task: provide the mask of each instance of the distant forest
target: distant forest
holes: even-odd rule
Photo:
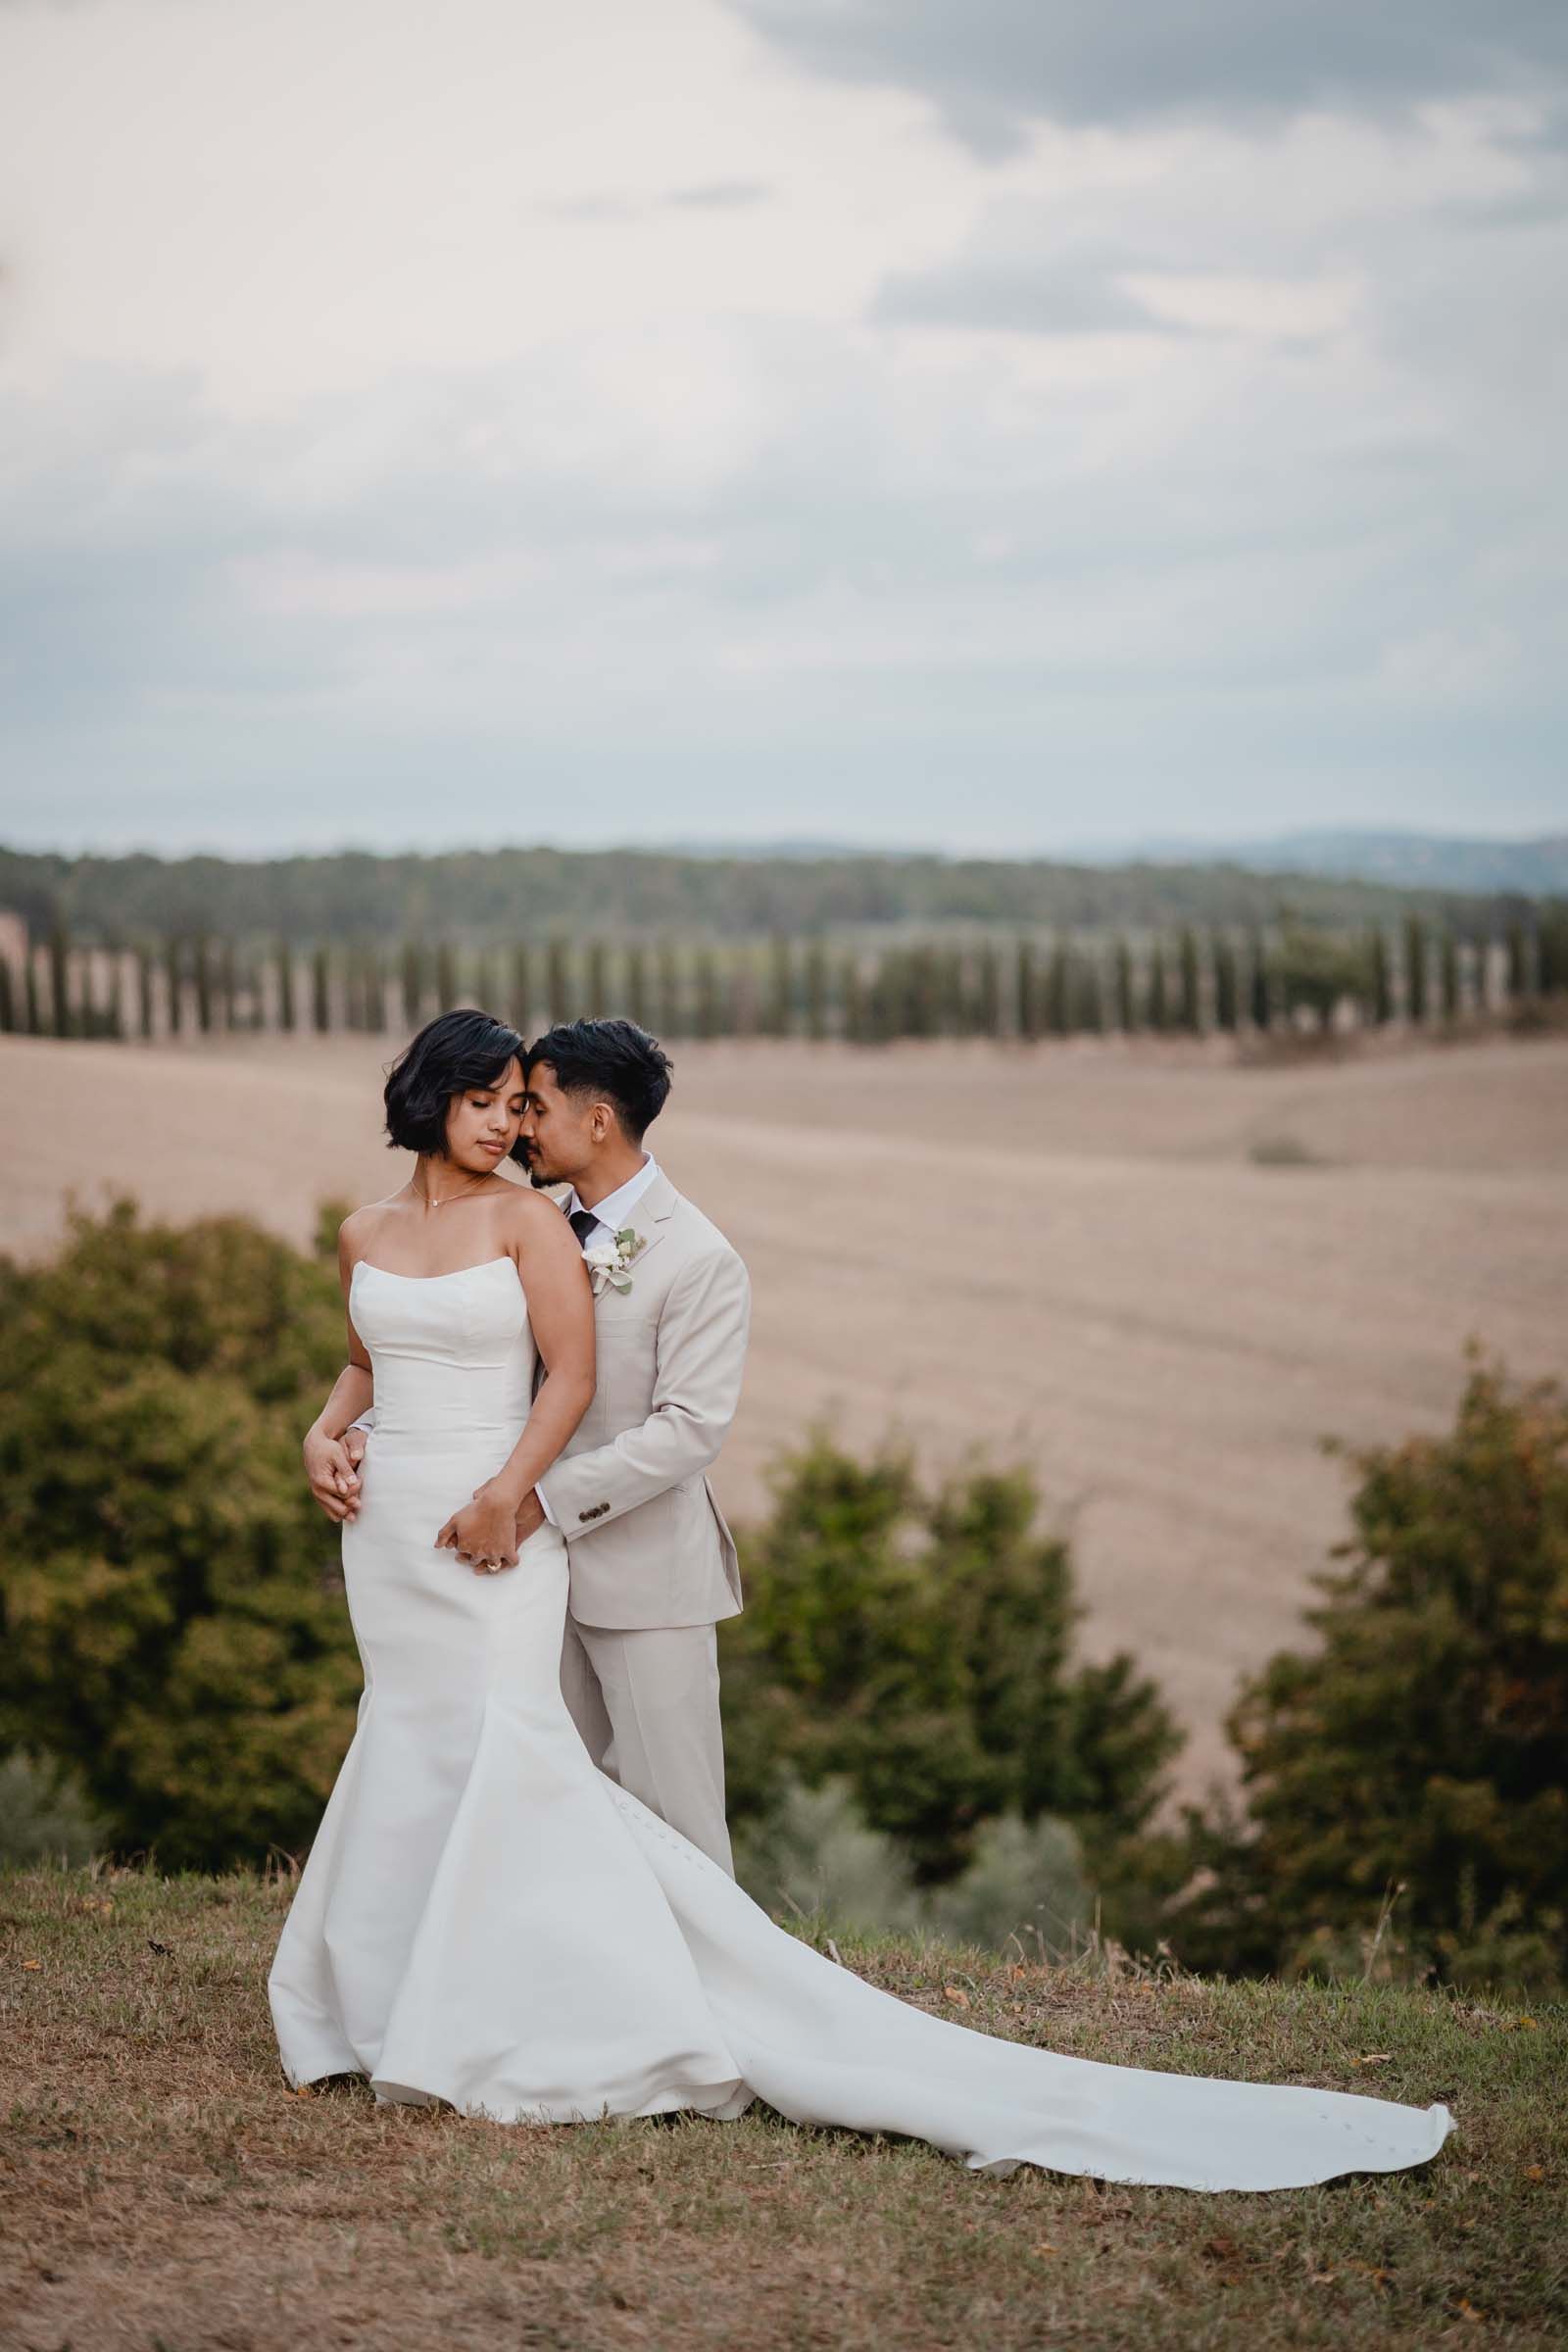
[[[478,946],[585,931],[625,939],[836,936],[1004,925],[1014,930],[1151,932],[1181,924],[1262,927],[1284,921],[1334,930],[1428,914],[1471,936],[1491,936],[1527,903],[1513,894],[1458,894],[1294,872],[1268,875],[1233,864],[1091,866],[1040,861],[948,859],[933,856],[706,856],[647,851],[573,852],[537,848],[384,858],[357,852],[248,862],[206,857],[168,860],[149,856],[65,858],[0,850],[0,909],[23,915],[36,938],[60,924],[76,940],[127,947],[139,939],[180,934],[291,942],[450,940]]]

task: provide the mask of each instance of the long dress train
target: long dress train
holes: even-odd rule
[[[1325,2090],[1237,2082],[1107,2065],[1004,2041],[933,2017],[873,1987],[781,1931],[719,1868],[593,1766],[566,1712],[558,1684],[568,1577],[564,1542],[548,1526],[529,1541],[512,1572],[478,1577],[432,1544],[437,1527],[509,1454],[525,1420],[535,1359],[524,1298],[510,1259],[425,1280],[356,1267],[353,1315],[373,1358],[377,1411],[359,1516],[343,1533],[344,1578],[367,1681],[358,1725],[283,1931],[269,1984],[283,2065],[294,2083],[358,2071],[390,2100],[436,2100],[506,2122],[557,2122],[689,2109],[726,2120],[760,2097],[793,2121],[917,2136],[984,2171],[1029,2162],[1063,2173],[1213,2191],[1300,2186],[1351,2172],[1392,2172],[1432,2158],[1451,2126],[1447,2111]]]

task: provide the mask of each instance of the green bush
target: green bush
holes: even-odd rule
[[[1187,1860],[1199,1873],[1169,1930],[1180,1956],[1195,1966],[1327,1973],[1392,1962],[1449,1981],[1552,1984],[1568,1974],[1568,1396],[1552,1382],[1515,1387],[1476,1352],[1451,1431],[1348,1454],[1360,1481],[1352,1502],[1353,1538],[1335,1552],[1348,1566],[1319,1580],[1326,1598],[1309,1616],[1319,1646],[1277,1656],[1244,1690],[1228,1726],[1240,1757],[1245,1818],[1189,1815]]]
[[[77,1216],[59,1257],[37,1268],[0,1260],[0,1308],[8,1338],[0,1374],[0,1746],[41,1749],[74,1769],[116,1849],[154,1849],[169,1866],[210,1867],[307,1844],[350,1736],[360,1677],[335,1568],[337,1536],[308,1496],[299,1459],[299,1436],[342,1360],[342,1325],[335,1271],[237,1219],[175,1228],[143,1224],[124,1202],[100,1221]]]
[[[1034,1531],[1039,1499],[1027,1475],[973,1468],[924,1492],[906,1455],[891,1447],[860,1464],[819,1431],[777,1470],[771,1519],[742,1539],[748,1609],[724,1628],[725,1725],[733,1817],[742,1822],[766,1814],[790,1773],[811,1787],[841,1777],[870,1827],[900,1840],[921,1886],[953,1881],[972,1859],[981,1826],[1005,1814],[1069,1821],[1097,1859],[1148,1824],[1181,1737],[1156,1695],[1124,1655],[1103,1664],[1074,1664],[1070,1653],[1077,1614],[1066,1544]]]
[[[13,1867],[48,1861],[72,1868],[88,1862],[104,1842],[104,1828],[85,1797],[79,1778],[52,1761],[18,1750],[0,1761],[0,1866]]]
[[[1048,1818],[1027,1825],[1010,1813],[986,1822],[976,1835],[972,1859],[960,1876],[935,1888],[917,1886],[909,1857],[898,1840],[868,1826],[847,1783],[835,1778],[812,1789],[791,1777],[767,1816],[745,1825],[735,1839],[736,1876],[756,1900],[776,1913],[808,1918],[847,1935],[924,1934],[952,1943],[1001,1950],[1012,1941],[1035,1957],[1071,1950],[1089,1927],[1094,1899],[1083,1873],[1080,1843],[1070,1825]]]

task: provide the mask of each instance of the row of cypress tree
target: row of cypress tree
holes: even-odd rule
[[[880,1044],[897,1039],[988,1036],[1035,1039],[1100,1032],[1198,1033],[1327,1021],[1348,1004],[1363,1024],[1429,1023],[1568,994],[1568,903],[1548,902],[1494,942],[1464,938],[1412,914],[1397,934],[1379,927],[1348,937],[1288,924],[1273,934],[1182,929],[1146,943],[1061,935],[1052,942],[897,940],[873,948],[777,937],[760,946],[552,940],[473,953],[454,943],[319,943],[311,953],[199,936],[141,942],[126,952],[75,946],[58,925],[42,949],[0,961],[0,1031],[126,1039],[232,1030],[404,1033],[440,1008],[468,1000],[491,1005],[528,1034],[552,1021],[617,1009],[671,1038],[760,1035]]]

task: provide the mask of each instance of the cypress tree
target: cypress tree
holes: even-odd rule
[[[866,1042],[868,1033],[868,1011],[864,979],[859,956],[852,951],[843,956],[841,966],[841,999],[844,1010],[844,1035],[848,1041],[857,1044]]]
[[[1078,996],[1077,1022],[1080,1029],[1091,1034],[1102,1034],[1104,1027],[1104,1008],[1101,958],[1097,950],[1092,947],[1078,959]]]
[[[295,962],[291,946],[286,940],[278,940],[275,956],[277,986],[277,1016],[279,1029],[286,1034],[296,1031],[298,1015]]]
[[[43,1024],[38,984],[37,957],[29,940],[24,958],[24,990],[26,1033],[35,1037],[42,1033]]]
[[[1216,932],[1211,935],[1210,956],[1214,981],[1214,1014],[1216,1027],[1222,1032],[1235,1033],[1240,1021],[1240,978],[1235,944],[1227,933]]]
[[[73,1033],[73,1022],[70,993],[71,956],[69,937],[63,918],[57,918],[51,930],[48,946],[52,1027],[56,1037],[67,1038]]]
[[[312,1000],[314,1028],[319,1034],[328,1034],[331,1027],[331,978],[329,953],[325,945],[318,945],[314,951],[312,958]]]
[[[0,952],[0,1033],[9,1034],[14,1032],[16,1025],[16,1008],[12,968],[9,956]]]
[[[1250,943],[1250,967],[1249,1018],[1253,1028],[1266,1034],[1272,1027],[1272,995],[1266,943],[1261,932],[1253,932]]]
[[[792,1031],[795,982],[793,954],[790,941],[783,932],[774,932],[770,942],[768,975],[763,1023],[766,1032],[776,1038],[786,1038]]]
[[[600,939],[589,942],[586,962],[587,1018],[604,1018],[612,1011],[609,979],[609,962],[607,945]]]
[[[443,1011],[454,1008],[459,1001],[460,983],[456,951],[451,941],[444,940],[437,945],[435,959],[435,981],[438,1008]]]
[[[1519,1003],[1529,995],[1529,956],[1527,935],[1524,925],[1516,915],[1508,921],[1506,932],[1506,995],[1510,1003]]]
[[[1044,1022],[1047,1033],[1061,1038],[1068,1033],[1071,1015],[1070,1002],[1071,970],[1068,946],[1065,938],[1058,936],[1054,944],[1046,977]]]
[[[168,1020],[170,1035],[180,1035],[184,1025],[184,962],[183,944],[178,936],[171,934],[166,943],[166,990],[168,1002]]]
[[[1177,999],[1175,1012],[1176,1026],[1195,1035],[1200,1032],[1202,1021],[1199,953],[1196,935],[1191,925],[1182,925],[1178,940]]]
[[[478,1007],[493,1014],[502,998],[494,956],[487,948],[478,955],[474,969],[474,982],[475,1000]]]
[[[1461,1008],[1460,975],[1458,943],[1452,930],[1445,928],[1440,947],[1440,975],[1443,1013],[1446,1021],[1451,1022],[1457,1018]]]
[[[710,946],[705,944],[698,950],[695,967],[695,1031],[698,1038],[710,1041],[719,1035],[722,1018],[718,973],[714,952]]]
[[[108,964],[108,987],[104,1017],[106,1035],[115,1040],[122,1040],[124,1034],[123,988],[123,957],[118,950],[110,950]]]
[[[384,1035],[388,1024],[387,974],[382,953],[378,944],[371,942],[366,948],[365,1000],[367,1026],[373,1035]]]
[[[745,1038],[755,1033],[757,1008],[755,972],[750,957],[732,951],[722,956],[721,962],[725,983],[719,1002],[723,1034]]]
[[[1429,1000],[1426,930],[1419,915],[1411,914],[1404,925],[1404,951],[1405,1013],[1411,1025],[1423,1025],[1428,1018]]]
[[[1152,944],[1148,998],[1148,1026],[1156,1033],[1167,1031],[1170,1024],[1170,1018],[1164,958],[1160,943],[1156,940]]]
[[[138,1022],[141,1038],[149,1041],[155,1033],[155,1020],[152,954],[148,943],[143,939],[138,941],[135,950],[137,980]]]
[[[1034,1041],[1039,1035],[1040,1014],[1036,954],[1032,942],[1020,939],[1015,950],[1015,1018],[1017,1034],[1023,1041]]]
[[[663,1035],[673,1038],[684,1036],[686,1032],[679,961],[674,943],[666,938],[659,943],[656,957],[659,1003],[658,1015],[660,1029]]]
[[[627,1017],[645,1030],[650,1027],[650,998],[647,952],[643,944],[634,942],[627,948],[625,956],[625,1006]]]
[[[554,1027],[568,1021],[571,1009],[570,972],[567,943],[558,936],[550,940],[547,950],[546,992],[549,1026]]]
[[[808,1039],[820,1043],[828,1033],[829,973],[826,948],[820,937],[813,937],[808,944],[805,956],[804,987],[806,1033]]]
[[[211,943],[205,934],[198,934],[194,947],[194,963],[198,1027],[202,1034],[210,1034],[214,1024],[214,996],[211,950]]]
[[[988,940],[980,947],[977,962],[977,1025],[982,1036],[999,1037],[1004,1033],[1002,978],[1000,960],[995,945]]]
[[[1568,904],[1553,901],[1544,906],[1538,919],[1537,951],[1539,991],[1544,996],[1556,996],[1568,989]]]
[[[1387,938],[1382,925],[1373,927],[1370,944],[1371,996],[1371,1017],[1376,1026],[1386,1026],[1394,1017],[1393,977]]]
[[[1124,1035],[1131,1035],[1139,1025],[1132,954],[1128,941],[1118,936],[1113,948],[1113,1004],[1115,1028]]]
[[[232,939],[225,935],[220,950],[220,986],[224,1028],[231,1033],[238,1028],[237,1004],[238,987],[235,945]]]
[[[413,938],[403,943],[400,955],[400,980],[402,1018],[404,1027],[412,1031],[420,1027],[427,984],[425,952],[421,944]]]
[[[509,1022],[526,1040],[531,1036],[532,991],[532,974],[530,952],[525,942],[514,944],[511,959],[511,984],[509,1002]]]

